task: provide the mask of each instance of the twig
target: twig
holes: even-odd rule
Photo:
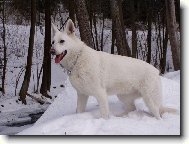
[[[44,101],[39,98],[37,98],[34,96],[28,93],[27,92],[27,96],[28,96],[36,101],[42,105],[45,103]]]
[[[69,16],[64,23],[62,25],[59,30],[61,30],[69,19]]]
[[[16,89],[17,89],[20,78],[21,77],[23,72],[24,72],[25,68],[21,68],[21,69],[16,79],[16,83],[15,92],[15,97],[16,95]]]

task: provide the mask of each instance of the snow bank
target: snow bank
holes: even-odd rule
[[[123,112],[123,105],[118,100],[115,96],[110,96],[109,101],[110,105],[111,113],[110,119],[107,120],[100,118],[100,114],[97,102],[93,97],[90,97],[87,106],[86,112],[79,114],[75,114],[76,108],[76,98],[77,100],[76,92],[69,82],[67,79],[66,87],[63,92],[58,95],[53,104],[51,104],[47,110],[37,122],[30,128],[23,131],[18,134],[21,135],[180,135],[180,115],[176,114],[164,113],[162,120],[158,120],[151,116],[147,111],[148,111],[146,107],[141,99],[137,100],[135,104],[136,104],[137,110],[129,113],[129,115],[125,117],[116,117],[115,115]],[[180,71],[169,73],[162,77],[163,97],[164,95],[163,103],[167,106],[176,107],[179,111],[180,107]],[[172,78],[170,79],[164,77],[166,77]]]

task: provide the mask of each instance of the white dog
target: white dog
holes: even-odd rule
[[[161,113],[166,112],[164,111],[174,112],[174,109],[166,108],[162,107],[162,97],[161,82],[158,70],[151,65],[141,60],[136,59],[129,57],[109,54],[105,52],[96,51],[89,47],[79,39],[75,35],[75,28],[73,22],[70,20],[68,20],[65,30],[61,32],[52,24],[54,35],[51,51],[52,54],[56,55],[55,62],[61,65],[69,71],[69,78],[72,85],[76,90],[78,95],[77,106],[77,112],[79,113],[84,112],[87,102],[89,96],[95,96],[99,104],[100,108],[101,116],[104,118],[108,118],[109,114],[108,95],[117,95],[118,97],[127,107],[125,114],[135,110],[134,100],[138,98],[142,97],[145,103],[154,116],[158,119],[160,119]]]

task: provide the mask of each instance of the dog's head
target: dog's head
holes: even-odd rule
[[[55,63],[59,63],[68,55],[72,48],[73,50],[75,43],[74,38],[75,40],[75,28],[73,23],[71,19],[69,19],[66,25],[66,27],[64,31],[65,32],[60,32],[54,24],[52,24],[52,28],[54,37],[53,37],[51,46],[51,50],[50,51],[52,55],[56,55],[55,59]]]

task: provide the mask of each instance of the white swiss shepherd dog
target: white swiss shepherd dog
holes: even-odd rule
[[[75,36],[75,28],[73,22],[69,19],[66,25],[64,32],[60,32],[55,25],[52,24],[53,34],[54,35],[52,43],[51,54],[56,55],[55,59],[55,63],[57,63],[64,67],[69,73],[69,78],[72,85],[76,90],[78,95],[77,104],[77,112],[79,113],[84,112],[86,107],[87,101],[89,96],[95,96],[99,104],[101,116],[106,119],[109,118],[109,112],[108,95],[117,95],[120,101],[124,103],[127,108],[124,114],[127,114],[132,111],[136,109],[134,103],[135,99],[142,97],[146,105],[151,112],[157,119],[161,119],[161,114],[165,112],[176,112],[176,109],[162,107],[162,91],[161,82],[158,70],[151,65],[141,60],[129,57],[109,54],[105,52],[96,51],[89,47],[83,42]]]

